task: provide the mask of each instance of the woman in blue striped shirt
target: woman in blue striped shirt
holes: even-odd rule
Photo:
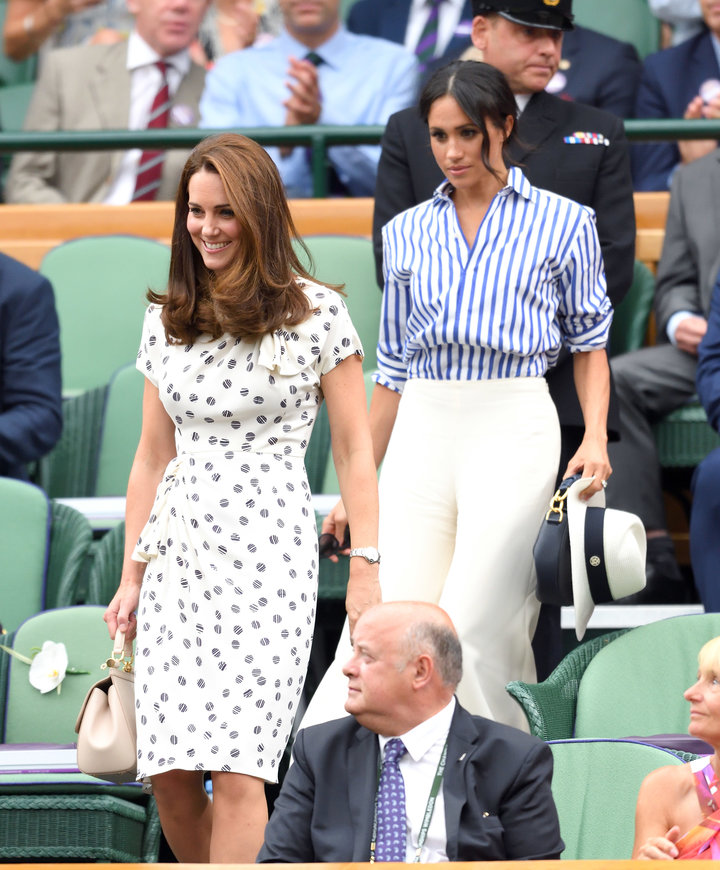
[[[504,152],[514,133],[517,103],[502,73],[487,64],[471,61],[451,63],[428,80],[419,107],[428,124],[432,151],[446,178],[431,199],[396,216],[383,229],[385,286],[376,378],[370,413],[376,463],[384,461],[380,483],[380,578],[384,600],[417,599],[436,602],[451,615],[463,643],[465,669],[457,695],[469,711],[527,729],[521,707],[504,691],[507,681],[536,679],[531,641],[539,614],[531,550],[555,483],[560,453],[559,423],[543,374],[556,361],[562,342],[574,353],[575,382],[585,421],[585,438],[566,470],[596,478],[584,495],[597,492],[612,472],[605,447],[609,378],[605,347],[612,315],[592,209],[530,185],[519,167],[505,168]],[[344,517],[340,506],[324,527],[342,537]]]

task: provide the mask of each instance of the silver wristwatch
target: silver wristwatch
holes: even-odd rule
[[[357,556],[363,557],[369,564],[380,563],[380,555],[378,550],[374,547],[358,547],[350,550],[349,555],[350,557]]]

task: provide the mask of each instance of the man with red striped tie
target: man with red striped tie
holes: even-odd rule
[[[188,50],[195,37],[210,0],[128,0],[128,8],[134,17],[134,27],[127,40],[111,45],[87,45],[53,51],[44,60],[26,119],[25,129],[45,131],[83,129],[131,130],[198,125],[198,105],[204,82],[204,70],[192,62]],[[7,202],[101,202],[124,205],[131,202],[174,199],[176,186],[188,152],[176,149],[165,151],[132,149],[124,151],[19,153],[13,158],[6,188]]]

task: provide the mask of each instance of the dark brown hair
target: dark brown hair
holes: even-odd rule
[[[278,170],[266,151],[253,140],[236,134],[225,133],[206,138],[191,152],[181,175],[176,202],[168,286],[165,294],[148,293],[148,300],[163,305],[162,320],[168,342],[191,345],[200,334],[207,333],[216,338],[223,334],[253,339],[275,331],[283,325],[298,325],[310,315],[312,308],[296,277],[312,279],[299,260],[292,243],[296,239],[311,263],[311,257],[295,228]],[[207,268],[187,229],[189,180],[200,171],[217,172],[240,227],[240,254],[221,274]]]
[[[433,102],[446,96],[452,96],[462,110],[479,129],[483,137],[481,145],[481,158],[486,170],[498,177],[489,160],[489,141],[487,133],[486,120],[499,130],[504,130],[509,115],[513,120],[513,127],[503,143],[502,153],[506,164],[514,164],[508,154],[508,146],[516,139],[517,107],[514,95],[504,75],[496,68],[483,62],[472,61],[454,61],[435,72],[424,86],[419,101],[420,113],[426,124]]]

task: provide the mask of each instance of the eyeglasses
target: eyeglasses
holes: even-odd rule
[[[338,554],[342,550],[350,549],[350,533],[349,526],[346,527],[342,545],[338,540],[333,533],[324,533],[318,536],[318,550],[319,558],[329,558],[330,556]]]

